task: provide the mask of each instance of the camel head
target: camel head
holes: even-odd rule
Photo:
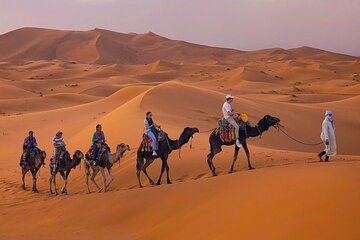
[[[76,168],[76,166],[80,164],[82,159],[84,158],[84,154],[79,150],[78,151],[77,149],[73,155],[72,168]]]
[[[278,129],[280,124],[280,120],[279,118],[268,115],[265,115],[264,118],[259,121],[259,126],[261,123],[266,124],[267,127],[273,127],[277,129]]]
[[[198,128],[194,128],[186,127],[183,131],[181,135],[180,134],[179,142],[182,143],[187,143],[191,137],[194,137],[192,136],[196,133],[199,133],[199,129]]]
[[[129,145],[125,144],[126,143],[122,143],[118,145],[117,145],[116,149],[116,153],[119,159],[121,158],[126,151],[130,151],[131,150]]]

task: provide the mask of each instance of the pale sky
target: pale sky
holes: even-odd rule
[[[360,0],[76,0],[0,0],[0,34],[22,27],[38,27],[75,30],[89,30],[95,28],[102,28],[125,33],[130,32],[143,33],[151,31],[169,38],[214,46],[234,48],[242,50],[253,50],[276,47],[287,48],[309,46],[353,55],[360,56]]]

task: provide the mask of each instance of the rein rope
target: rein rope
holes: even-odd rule
[[[322,141],[317,143],[306,143],[295,138],[291,136],[287,133],[279,126],[278,130],[279,130],[289,138],[301,144],[309,146],[316,146],[322,144],[324,143]]]
[[[212,128],[212,129],[201,131],[199,131],[199,134],[204,133],[210,132],[215,130],[218,128]]]

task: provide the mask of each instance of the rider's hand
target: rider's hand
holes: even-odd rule
[[[329,140],[326,140],[325,143],[327,145],[329,145]]]

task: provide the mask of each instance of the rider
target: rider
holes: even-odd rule
[[[102,126],[99,124],[97,124],[96,127],[96,132],[94,132],[92,139],[92,147],[94,151],[94,160],[93,164],[96,165],[96,162],[97,160],[100,147],[101,146],[106,143],[105,136],[102,130]],[[98,146],[99,144],[100,146]]]
[[[55,136],[52,141],[53,141],[54,149],[54,165],[53,170],[55,173],[57,165],[57,160],[59,154],[60,156],[61,151],[65,150],[65,147],[66,145],[63,138],[62,139],[62,134],[64,134],[60,131],[58,132],[57,132]]]
[[[155,156],[157,155],[158,146],[157,145],[157,137],[156,139],[157,132],[156,128],[159,127],[159,126],[154,123],[152,117],[153,116],[151,112],[147,112],[146,115],[146,117],[144,121],[144,125],[146,130],[146,135],[152,139],[152,147],[153,151],[152,155]]]
[[[235,116],[237,115],[232,108],[231,103],[233,102],[234,96],[233,96],[229,94],[227,95],[226,96],[226,101],[223,105],[222,109],[225,120],[235,127],[236,142],[236,146],[241,148],[241,144],[239,140],[239,126],[234,117]]]
[[[37,150],[37,143],[36,139],[33,135],[33,131],[29,131],[28,133],[28,137],[25,138],[23,145],[23,150],[24,154],[22,160],[22,162],[26,162],[27,161],[29,157],[31,152],[36,152]],[[20,164],[21,166],[21,163]]]

